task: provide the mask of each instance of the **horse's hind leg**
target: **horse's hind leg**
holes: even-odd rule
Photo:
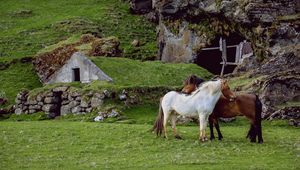
[[[167,135],[167,122],[169,117],[171,113],[172,112],[168,109],[163,108],[164,116],[163,126],[164,128],[164,137],[167,138],[168,138]]]
[[[171,116],[171,124],[175,138],[179,139],[183,139],[178,135],[177,131],[176,126],[176,121],[177,117],[175,113],[173,113],[169,116]]]
[[[223,139],[223,137],[219,127],[218,120],[219,119],[215,119],[215,122],[214,122],[216,130],[217,130],[218,135],[218,139],[221,140]]]
[[[250,130],[248,131],[247,138],[251,139],[250,140],[250,142],[256,142],[256,138],[257,134],[256,132],[257,130],[256,125],[252,124],[251,123]]]

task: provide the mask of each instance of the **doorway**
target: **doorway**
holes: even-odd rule
[[[80,81],[80,68],[73,68],[73,81]]]
[[[221,73],[222,68],[222,64],[220,64],[222,61],[222,53],[219,48],[219,42],[221,37],[226,40],[226,45],[229,46],[237,45],[244,40],[246,39],[236,33],[232,33],[228,36],[216,36],[216,38],[212,41],[211,45],[206,47],[207,48],[214,48],[212,49],[199,51],[194,62],[198,65],[206,69],[212,73],[218,75]],[[227,48],[227,62],[235,62],[236,54],[236,48]],[[236,66],[237,65],[227,65],[224,70],[224,74],[232,73]]]

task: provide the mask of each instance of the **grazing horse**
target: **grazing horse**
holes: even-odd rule
[[[198,117],[200,124],[200,129],[199,140],[203,141],[207,140],[205,133],[205,129],[207,124],[209,115],[211,114],[214,108],[216,103],[219,99],[222,94],[228,98],[230,98],[234,96],[232,92],[229,90],[228,86],[227,81],[223,80],[218,80],[216,81],[209,81],[200,85],[197,90],[194,91],[191,95],[187,95],[174,91],[168,92],[165,96],[161,98],[159,112],[153,128],[157,135],[161,135],[163,130],[165,138],[167,138],[167,122],[170,116],[171,118],[171,123],[174,134],[176,138],[182,138],[177,134],[176,125],[176,113],[184,116],[191,117]]]
[[[209,118],[210,134],[210,138],[212,141],[215,137],[214,136],[213,127],[215,126],[218,134],[218,138],[220,141],[223,137],[219,128],[218,118],[230,118],[238,116],[244,116],[248,118],[251,124],[250,129],[246,137],[250,139],[251,142],[256,142],[256,136],[258,139],[258,143],[263,143],[261,123],[262,104],[257,95],[251,94],[241,94],[237,95],[234,101],[230,101],[225,96],[221,96],[216,104],[212,114],[211,114]],[[190,81],[182,90],[189,90],[185,92],[191,92],[195,90],[198,84],[198,81]]]

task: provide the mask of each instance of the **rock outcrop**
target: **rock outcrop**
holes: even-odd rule
[[[159,33],[160,59],[168,61],[178,61],[178,58],[183,58],[179,61],[189,61],[195,58],[197,51],[207,44],[217,35],[221,35],[226,36],[235,31],[252,42],[254,51],[256,56],[261,59],[274,57],[276,52],[282,51],[284,46],[299,43],[299,16],[297,6],[300,3],[293,0],[274,1],[250,0],[239,1],[237,0],[230,1],[224,0],[220,1],[208,0],[196,0],[192,1],[182,0],[170,0],[166,1],[154,1],[155,10],[160,14]],[[191,31],[190,40],[175,42],[179,39],[187,39],[183,37],[184,33]],[[180,54],[171,53],[172,49],[180,49],[185,51]],[[199,39],[205,44],[192,43],[194,39]],[[186,56],[181,54],[186,52]]]

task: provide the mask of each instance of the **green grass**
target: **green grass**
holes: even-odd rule
[[[151,124],[155,118],[157,114],[158,110],[158,105],[139,105],[141,106],[137,106],[129,108],[124,111],[123,115],[125,115],[127,119],[121,122],[129,123],[146,124]]]
[[[55,121],[41,121],[37,122],[1,122],[0,127],[0,169],[296,169],[300,168],[299,157],[300,152],[299,147],[299,129],[285,126],[272,125],[272,122],[263,122],[263,132],[265,144],[253,144],[244,138],[249,127],[247,123],[242,124],[234,123],[231,126],[221,125],[221,129],[225,138],[223,141],[217,141],[202,143],[197,141],[198,130],[198,126],[179,126],[178,129],[184,140],[176,140],[171,135],[169,139],[157,138],[147,130],[151,129],[151,124],[129,124],[107,123],[75,122]]]
[[[159,61],[149,61],[143,62],[136,60],[132,60],[124,58],[93,58],[92,61],[101,69],[111,77],[113,78],[114,84],[126,86],[127,85],[132,85],[155,86],[178,86],[182,85],[183,80],[187,78],[191,74],[195,74],[206,79],[212,76],[208,71],[194,64],[177,64],[163,63]]]
[[[40,83],[36,74],[33,70],[32,64],[30,63],[21,63],[17,63],[12,65],[7,69],[3,70],[0,71],[0,93],[4,94],[5,97],[8,98],[8,104],[13,104],[17,93],[23,89],[28,89],[30,90],[41,86],[41,83]]]

